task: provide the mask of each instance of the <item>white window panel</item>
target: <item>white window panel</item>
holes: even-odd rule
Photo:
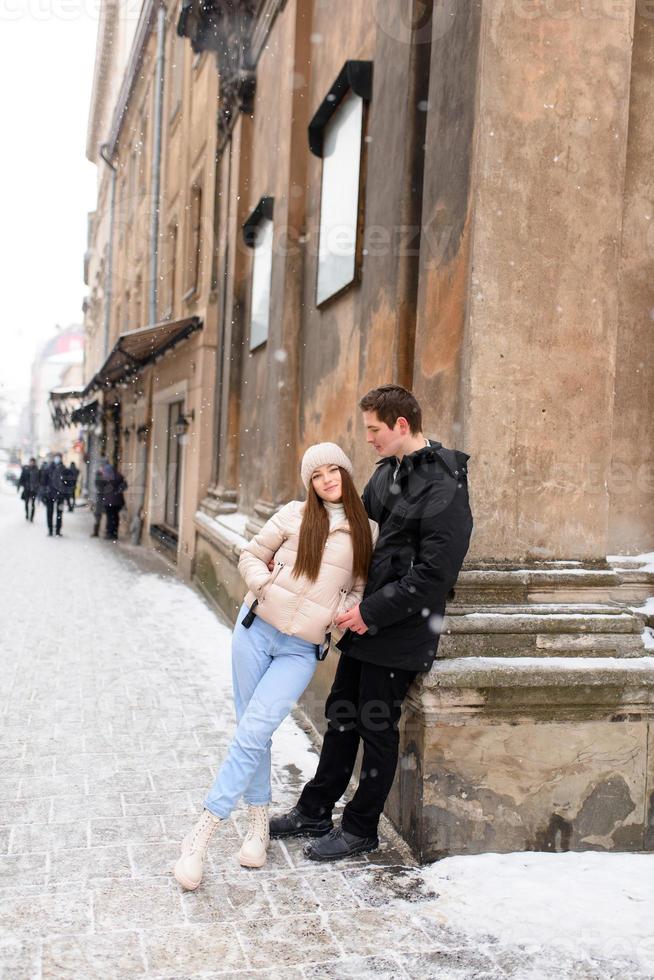
[[[363,117],[363,100],[350,90],[339,108],[326,126],[324,134],[317,285],[315,302],[319,305],[351,283],[355,277],[356,249],[358,222],[361,148]]]
[[[250,335],[250,350],[253,350],[267,340],[269,331],[271,284],[273,247],[273,222],[266,218],[262,218],[257,225],[254,249],[251,300]]]

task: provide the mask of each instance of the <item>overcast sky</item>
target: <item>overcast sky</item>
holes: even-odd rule
[[[0,155],[0,263],[2,287],[3,346],[0,361],[0,392],[29,385],[30,366],[37,344],[53,333],[55,323],[64,326],[82,321],[81,303],[87,290],[83,282],[83,256],[86,245],[87,212],[95,208],[96,168],[85,159],[85,143],[96,39],[99,0],[0,0],[0,90],[3,145]]]

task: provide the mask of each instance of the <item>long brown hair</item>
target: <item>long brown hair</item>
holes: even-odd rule
[[[315,581],[318,576],[329,531],[329,516],[323,503],[310,481],[299,537],[298,551],[293,571],[294,577],[304,575],[311,581]],[[350,475],[345,469],[339,467],[342,483],[342,502],[349,525],[353,548],[353,575],[355,579],[367,577],[373,549],[371,529],[367,514]]]

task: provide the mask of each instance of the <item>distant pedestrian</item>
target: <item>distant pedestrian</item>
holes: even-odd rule
[[[67,493],[66,479],[68,471],[64,465],[60,454],[55,454],[51,463],[41,470],[40,477],[39,495],[46,505],[48,535],[62,536],[63,508]]]
[[[106,540],[118,541],[120,511],[125,507],[124,492],[127,488],[127,483],[121,473],[108,463],[103,467],[102,474],[103,483],[102,498],[103,504],[106,515]]]
[[[18,490],[22,489],[21,499],[25,502],[25,519],[33,523],[34,518],[35,505],[40,483],[40,473],[35,458],[31,457],[27,465],[23,466],[21,474],[17,486]]]
[[[70,493],[66,500],[69,512],[73,511],[75,507],[75,497],[77,485],[79,477],[79,470],[74,461],[73,460],[67,469],[69,475],[66,481]]]
[[[104,467],[108,464],[108,460],[103,456],[99,460],[94,479],[94,486],[95,496],[93,504],[94,521],[94,525],[91,537],[97,537],[99,536],[102,517],[105,513],[103,498],[104,488],[104,480],[103,473]]]

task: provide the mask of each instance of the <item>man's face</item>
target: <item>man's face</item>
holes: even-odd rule
[[[379,420],[376,411],[363,411],[367,442],[373,446],[380,457],[385,458],[397,455],[401,445],[406,438],[407,425],[405,420],[398,420],[392,429],[386,423]]]

